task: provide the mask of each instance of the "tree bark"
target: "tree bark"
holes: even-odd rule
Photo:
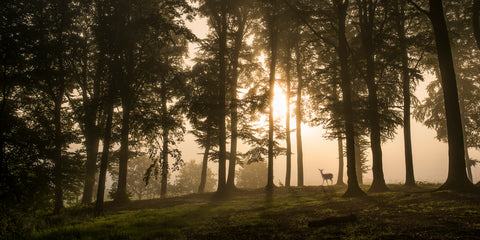
[[[384,179],[383,168],[383,164],[381,144],[381,138],[378,101],[378,94],[377,96],[378,87],[375,81],[374,38],[373,40],[374,29],[375,5],[372,0],[357,0],[359,8],[359,22],[361,30],[360,34],[366,62],[366,71],[365,80],[368,91],[368,114],[370,133],[370,139],[373,163],[372,165],[373,179],[369,192],[382,192],[388,190]]]
[[[58,214],[64,209],[63,198],[63,186],[64,182],[63,175],[63,163],[62,154],[64,142],[62,131],[62,119],[61,115],[62,111],[61,109],[66,89],[66,79],[64,62],[66,61],[63,51],[59,51],[60,53],[57,60],[59,64],[58,68],[58,76],[56,84],[58,86],[49,86],[53,89],[52,93],[52,97],[54,101],[54,144],[55,146],[53,159],[54,165],[53,179],[54,183],[54,214]],[[59,2],[59,9],[61,17],[57,33],[57,39],[61,48],[65,48],[65,40],[63,36],[66,27],[67,9],[66,2]]]
[[[54,104],[54,141],[55,146],[54,155],[54,213],[57,214],[61,212],[64,208],[63,199],[63,164],[62,153],[63,139],[62,134],[61,111],[61,105],[62,105],[65,87],[62,79],[60,84],[59,89],[56,93]]]
[[[338,157],[339,163],[337,178],[337,182],[336,185],[340,186],[344,186],[345,184],[343,180],[344,176],[344,149],[343,144],[342,133],[338,133],[337,138],[338,151],[339,159]],[[333,98],[337,100],[339,99],[337,88],[337,84],[334,84],[333,89]]]
[[[462,126],[460,113],[458,93],[450,43],[442,4],[442,0],[429,0],[430,11],[428,15],[432,23],[435,39],[438,58],[441,76],[441,83],[443,91],[447,124],[448,145],[449,159],[449,168],[447,180],[439,189],[462,190],[468,190],[473,188],[473,184],[467,178],[465,167],[465,154],[464,150]]]
[[[465,103],[464,90],[463,79],[457,79],[458,93],[459,97],[459,101],[460,113],[462,130],[463,136],[463,140],[465,156],[465,162],[467,174],[467,178],[472,182],[473,182],[473,178],[472,173],[469,154],[468,151],[468,139],[466,127],[466,123],[465,116],[466,116]]]
[[[238,99],[237,97],[238,79],[239,72],[238,74],[239,57],[242,46],[244,35],[245,28],[247,17],[241,16],[242,18],[238,27],[238,30],[235,34],[235,43],[232,61],[232,75],[230,92],[231,110],[230,108],[231,114],[230,113],[231,121],[231,137],[230,150],[229,167],[227,183],[227,188],[231,191],[235,189],[235,176],[237,153],[238,124]]]
[[[344,160],[343,145],[343,140],[341,136],[340,135],[337,139],[338,145],[339,163],[338,176],[336,185],[340,186],[344,186],[345,184],[343,180],[344,176],[344,163],[343,158]]]
[[[85,114],[84,121],[85,143],[87,157],[86,162],[86,170],[83,194],[82,200],[82,204],[90,204],[93,199],[93,195],[95,180],[95,176],[97,168],[97,158],[99,146],[99,133],[97,123],[97,118],[99,99],[98,95],[100,90],[99,81],[98,79],[94,79],[94,96],[88,101],[87,90],[83,89],[84,108]]]
[[[337,15],[338,41],[338,48],[337,52],[340,64],[341,87],[343,96],[344,117],[345,123],[346,140],[347,150],[347,167],[348,185],[347,190],[343,196],[346,197],[355,197],[364,196],[365,194],[360,188],[357,181],[355,162],[354,139],[355,135],[353,121],[353,112],[351,94],[351,79],[348,61],[348,44],[345,33],[346,10],[347,10],[349,4],[349,0],[333,0]]]
[[[356,172],[357,180],[360,185],[364,184],[363,179],[363,167],[361,151],[362,153],[362,147],[360,142],[360,138],[359,136],[355,136],[354,139],[355,144],[354,149],[355,157],[356,169],[355,167]]]
[[[406,169],[405,186],[415,186],[415,182],[413,164],[412,144],[411,135],[411,124],[410,120],[411,116],[411,111],[410,80],[408,60],[407,42],[405,32],[405,2],[396,0],[394,4],[394,8],[396,17],[396,28],[398,36],[398,42],[401,53],[401,71],[402,81],[403,103],[404,107],[403,112],[403,121],[404,145],[405,163]]]
[[[100,165],[99,179],[98,182],[97,197],[94,211],[94,215],[97,216],[103,215],[104,196],[105,190],[106,178],[111,140],[113,112],[113,104],[114,92],[113,83],[110,83],[108,96],[106,100],[105,112],[107,117],[103,139],[103,148]]]
[[[273,4],[274,12],[269,13],[271,18],[268,23],[269,39],[271,56],[270,61],[269,84],[269,99],[268,97],[269,105],[269,113],[268,120],[269,124],[268,135],[268,162],[267,185],[266,187],[268,191],[274,188],[273,176],[273,172],[274,162],[273,164],[274,156],[274,108],[273,101],[274,97],[275,79],[276,70],[277,52],[277,39],[276,12],[276,1],[274,0]]]
[[[202,165],[201,176],[200,184],[198,190],[199,193],[203,193],[205,190],[206,183],[207,177],[208,161],[210,148],[211,146],[210,141],[211,135],[211,131],[209,128],[207,131],[207,137],[204,154],[203,157]]]
[[[226,114],[226,102],[225,104],[226,96],[226,83],[227,79],[226,70],[227,25],[226,14],[227,16],[227,0],[221,0],[221,17],[219,40],[219,78],[218,101],[218,116],[219,138],[218,136],[219,144],[219,160],[218,179],[217,194],[224,194],[226,187],[226,126],[225,122]]]
[[[303,79],[303,72],[302,61],[301,57],[300,46],[297,46],[295,49],[296,58],[297,80],[298,81],[297,86],[297,91],[296,110],[295,108],[296,114],[296,131],[297,165],[297,186],[304,186],[303,161],[303,156],[302,133],[302,129],[301,125],[303,117],[302,108],[302,101]]]
[[[121,90],[122,102],[122,125],[120,141],[121,144],[120,148],[119,161],[119,167],[118,186],[117,191],[115,195],[115,201],[120,203],[127,202],[129,199],[127,191],[127,175],[128,167],[127,169],[129,154],[129,143],[130,121],[130,114],[131,110],[130,97],[130,91],[128,91],[126,86],[124,85]],[[125,84],[129,83],[124,83]]]
[[[290,50],[288,50],[287,53],[288,54],[286,60],[287,61],[285,70],[286,74],[286,112],[285,116],[286,134],[286,171],[285,186],[288,187],[290,186],[291,174],[291,164],[292,160],[291,157],[292,153],[291,148],[291,138],[290,133],[291,135],[290,124],[290,104],[291,82],[291,76],[290,72],[291,68],[290,57]]]
[[[169,153],[168,147],[169,143],[169,128],[168,124],[166,120],[168,118],[167,103],[166,87],[164,81],[162,81],[161,92],[161,112],[163,121],[162,128],[162,149],[160,157],[161,157],[161,165],[162,169],[161,176],[162,176],[161,183],[161,190],[160,197],[165,198],[167,194],[168,179],[169,169],[169,161],[168,157]]]
[[[472,16],[472,20],[473,30],[477,45],[477,47],[480,51],[480,0],[473,0]]]

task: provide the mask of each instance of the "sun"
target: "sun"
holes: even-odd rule
[[[286,116],[287,106],[287,101],[285,91],[277,84],[275,84],[274,91],[274,97],[273,101],[274,115],[275,119],[280,120],[284,120]],[[290,113],[292,111],[291,107],[290,109]]]

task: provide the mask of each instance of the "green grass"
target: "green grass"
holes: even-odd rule
[[[480,239],[477,235],[480,230],[480,195],[472,193],[432,192],[433,186],[424,186],[420,189],[407,189],[394,184],[392,192],[371,194],[363,198],[341,198],[344,188],[322,187],[277,188],[272,196],[268,196],[263,190],[241,191],[223,200],[214,200],[213,194],[192,195],[176,198],[141,201],[135,201],[123,206],[107,205],[106,217],[95,218],[89,214],[66,214],[61,220],[53,221],[32,234],[32,239],[340,239]],[[351,215],[357,216],[354,222],[333,222],[328,225],[317,227],[308,227],[308,222]]]

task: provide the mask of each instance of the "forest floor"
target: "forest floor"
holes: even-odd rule
[[[45,218],[43,227],[33,233],[32,239],[480,239],[480,193],[461,193],[446,191],[433,191],[438,185],[424,184],[417,188],[407,188],[400,185],[389,185],[391,191],[384,193],[368,193],[368,197],[356,198],[343,198],[344,187],[323,186],[307,187],[275,188],[273,194],[268,194],[264,189],[252,190],[239,190],[226,199],[218,200],[213,193],[197,194],[173,198],[133,201],[126,205],[120,206],[107,203],[104,217],[94,218],[90,213],[92,208],[72,208],[67,210],[63,216]]]

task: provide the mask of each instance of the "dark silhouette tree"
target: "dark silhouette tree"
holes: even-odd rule
[[[353,119],[352,98],[351,79],[348,60],[348,43],[345,34],[345,26],[347,11],[349,4],[349,0],[333,0],[333,5],[337,16],[337,20],[336,24],[338,41],[337,52],[340,65],[341,86],[343,99],[343,106],[345,126],[347,155],[347,167],[348,185],[346,193],[343,195],[346,197],[353,197],[364,196],[365,194],[359,187],[356,174],[355,161],[355,152],[354,147],[355,143],[354,139],[355,135]]]
[[[406,6],[404,1],[400,1],[396,0],[394,4],[395,26],[398,37],[398,45],[400,49],[401,61],[402,90],[403,94],[403,123],[404,147],[406,172],[405,185],[408,186],[415,186],[415,182],[413,164],[412,142],[411,135],[411,126],[410,122],[411,114],[411,98],[410,94],[411,84],[409,67],[408,46],[405,27],[406,23],[406,19],[405,10]]]
[[[279,29],[277,12],[279,8],[278,5],[277,0],[272,0],[265,4],[265,13],[264,17],[268,34],[269,52],[270,56],[269,63],[269,84],[268,93],[269,108],[268,123],[269,121],[268,130],[268,165],[267,184],[266,186],[267,190],[273,190],[274,186],[273,178],[274,156],[274,107],[273,103],[275,83],[275,78],[277,61],[278,49],[278,39],[279,35],[278,33]]]
[[[462,124],[459,103],[457,84],[448,30],[444,14],[443,5],[441,0],[429,0],[429,11],[425,10],[413,1],[408,1],[420,11],[426,14],[430,20],[432,24],[435,40],[442,86],[446,119],[449,159],[449,168],[447,180],[439,189],[464,190],[471,189],[473,185],[468,179],[465,168],[465,155],[463,135]]]
[[[476,40],[477,48],[480,49],[480,0],[473,0],[472,13],[472,23],[474,35]]]
[[[383,163],[381,145],[381,137],[378,96],[378,86],[376,82],[376,78],[375,61],[374,57],[375,53],[374,39],[375,31],[375,25],[377,6],[378,2],[373,0],[356,0],[359,20],[360,34],[363,52],[366,63],[366,67],[364,79],[366,83],[368,91],[368,116],[371,148],[372,152],[373,164],[372,168],[373,174],[373,181],[369,191],[374,192],[388,191],[384,178],[383,169]]]
[[[230,30],[227,36],[231,36],[231,45],[229,48],[229,64],[230,66],[228,74],[229,79],[227,88],[230,102],[228,109],[230,112],[230,146],[228,174],[226,185],[229,191],[233,191],[235,188],[235,180],[237,160],[238,125],[239,118],[238,114],[239,102],[238,96],[240,68],[241,68],[240,59],[246,44],[245,41],[251,31],[252,23],[255,19],[256,12],[255,9],[255,1],[248,0],[229,2],[229,24],[228,28]]]

